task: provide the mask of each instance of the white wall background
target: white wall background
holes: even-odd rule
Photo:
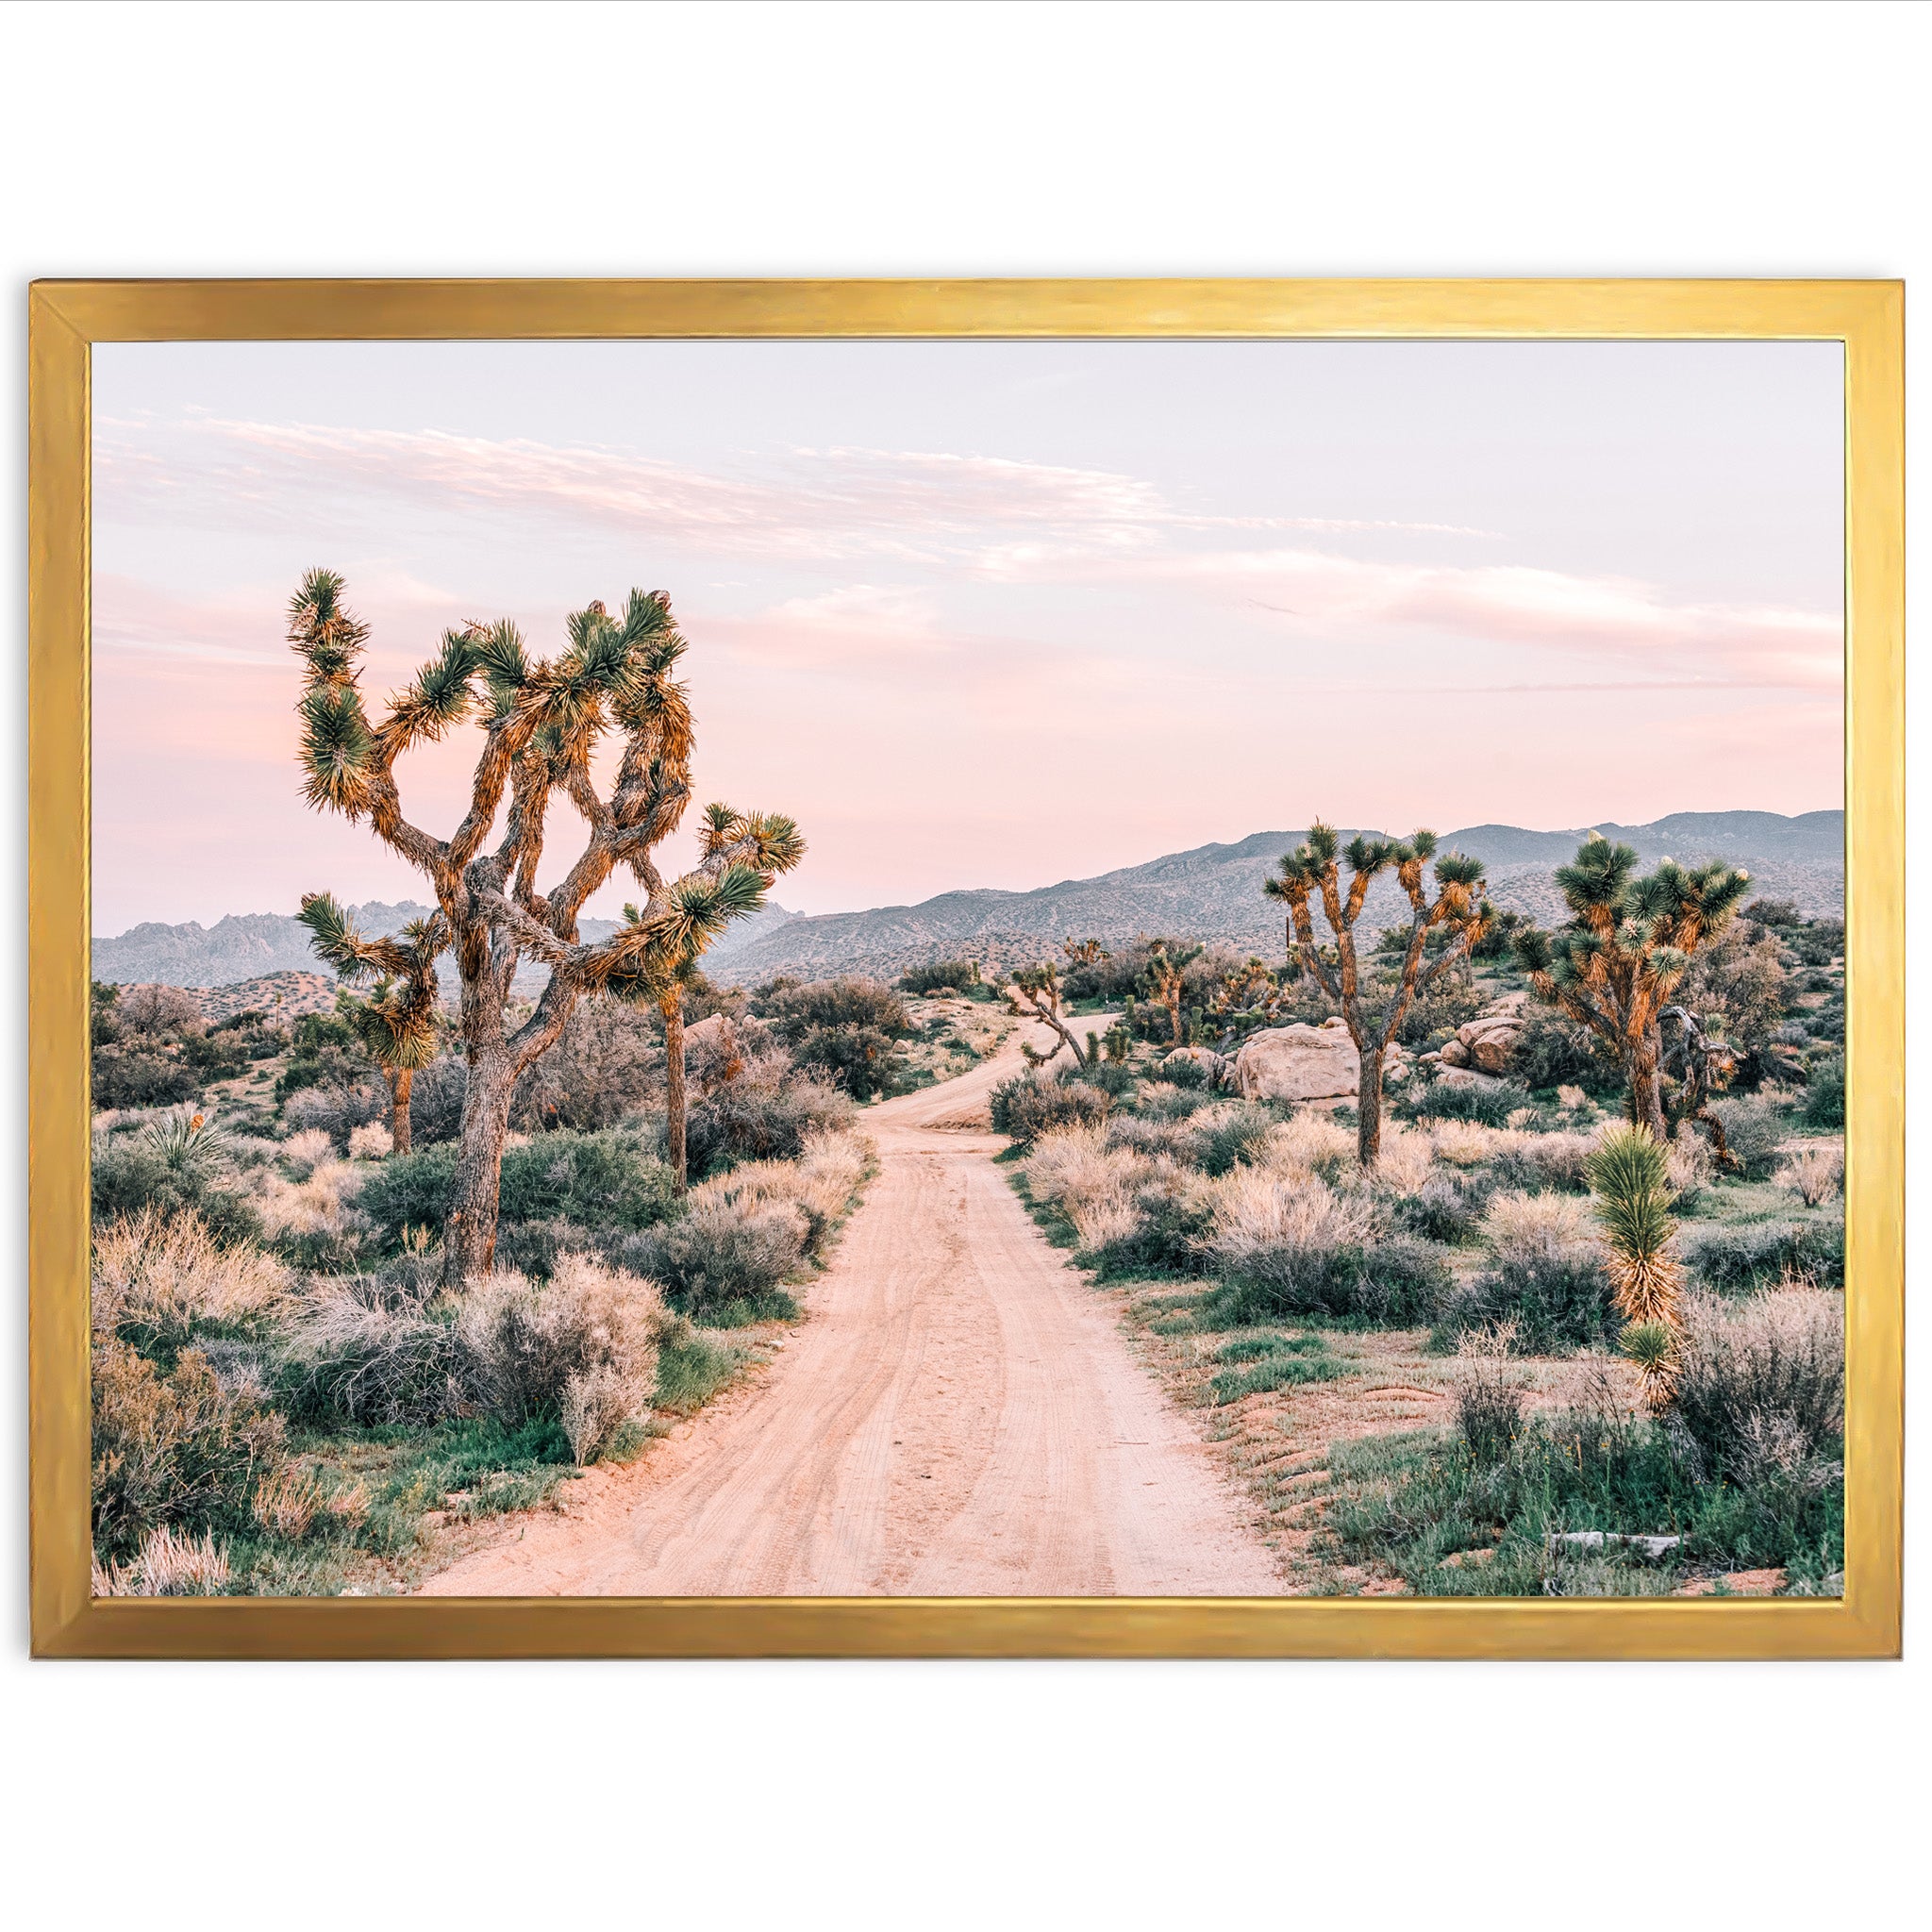
[[[25,283],[50,275],[1629,274],[1902,275],[1915,281],[1914,357],[1932,298],[1923,9],[1887,6],[933,6],[654,7],[14,7],[0,15],[0,242],[8,542],[0,551],[8,694],[25,706]],[[124,1916],[170,1924],[1166,1925],[1175,1924],[1861,1924],[1900,1913],[1924,1840],[1905,1782],[1924,1755],[1927,1666],[1026,1665],[121,1666],[25,1662],[24,941],[0,952],[8,1277],[0,1497],[7,1570],[0,1893],[32,1924]],[[8,741],[6,863],[24,900],[24,730]]]

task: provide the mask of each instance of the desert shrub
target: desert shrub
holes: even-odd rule
[[[1694,1211],[1704,1190],[1715,1176],[1716,1165],[1711,1146],[1691,1123],[1684,1122],[1666,1148],[1666,1178],[1670,1192],[1670,1204],[1674,1210],[1683,1215]]]
[[[1841,1216],[1805,1222],[1766,1221],[1688,1230],[1681,1241],[1686,1259],[1702,1282],[1718,1292],[1735,1295],[1766,1287],[1788,1275],[1803,1275],[1828,1287],[1842,1285],[1844,1227]]]
[[[1411,1000],[1395,1035],[1400,1044],[1412,1050],[1422,1049],[1454,1035],[1459,1027],[1477,1017],[1486,1004],[1487,994],[1473,986],[1454,981],[1438,983],[1436,988]],[[1407,936],[1400,927],[1390,929],[1400,936],[1406,946]]]
[[[352,1134],[359,1127],[385,1120],[389,1106],[387,1088],[377,1080],[370,1079],[353,1083],[329,1083],[305,1087],[291,1095],[283,1104],[282,1118],[289,1126],[297,1130],[322,1129],[338,1147],[345,1147]]]
[[[529,1067],[518,1082],[511,1108],[512,1124],[529,1130],[568,1129],[588,1133],[614,1126],[640,1108],[661,1085],[660,1021],[656,1013],[606,995],[578,1004],[555,1045]]]
[[[349,1136],[348,1154],[352,1159],[380,1159],[388,1157],[394,1147],[389,1125],[373,1122],[354,1128]]]
[[[1086,1083],[1058,1081],[1036,1072],[1023,1074],[994,1087],[990,1097],[990,1117],[994,1131],[1007,1135],[1024,1147],[1055,1129],[1101,1121],[1108,1110],[1108,1097]]]
[[[1718,941],[1699,948],[1675,994],[1676,1002],[1701,1017],[1706,1027],[1721,1034],[1738,1057],[1736,1085],[1754,1089],[1763,1076],[1765,1053],[1786,1014],[1788,985],[1779,938],[1746,922],[1738,922]]]
[[[562,1131],[539,1135],[504,1151],[498,1211],[504,1224],[564,1221],[594,1230],[638,1230],[660,1221],[675,1202],[675,1185],[669,1169],[643,1148],[641,1134],[632,1129],[610,1129],[592,1134]],[[359,1174],[358,1207],[387,1244],[399,1245],[407,1229],[442,1229],[458,1156],[456,1146],[444,1142],[390,1159]]]
[[[754,995],[755,1010],[787,1041],[812,1029],[846,1025],[870,1026],[898,1038],[911,1032],[911,1024],[902,1000],[891,989],[875,980],[847,975],[804,983],[766,987]]]
[[[1439,1078],[1421,1087],[1407,1109],[1414,1119],[1432,1121],[1464,1121],[1500,1128],[1508,1124],[1512,1115],[1534,1106],[1527,1090],[1510,1081],[1486,1081],[1452,1082]]]
[[[1844,1157],[1841,1145],[1826,1142],[1791,1153],[1778,1169],[1774,1176],[1778,1186],[1797,1194],[1808,1207],[1822,1207],[1842,1191],[1844,1172]]]
[[[689,1109],[687,1119],[688,1157],[692,1174],[704,1174],[745,1160],[796,1159],[813,1133],[841,1127],[852,1119],[852,1102],[842,1091],[812,1079],[793,1076],[758,1077],[751,1073],[718,1084]]]
[[[780,1285],[802,1266],[809,1228],[805,1214],[794,1203],[733,1197],[708,1182],[691,1191],[686,1211],[679,1219],[624,1245],[625,1262],[643,1268],[661,1280],[685,1310],[714,1315],[755,1312],[768,1306],[779,1313],[791,1299],[779,1295]]]
[[[1463,1239],[1481,1218],[1482,1208],[1449,1175],[1439,1175],[1429,1179],[1413,1193],[1397,1200],[1394,1209],[1395,1225],[1407,1232],[1434,1241],[1453,1243]]]
[[[92,1245],[91,1318],[98,1335],[117,1334],[145,1348],[178,1348],[199,1325],[227,1326],[275,1309],[291,1291],[289,1272],[279,1260],[242,1243],[219,1244],[192,1211],[169,1215],[151,1206],[96,1231]]]
[[[795,1064],[835,1086],[861,1104],[891,1089],[904,1066],[895,1036],[876,1026],[848,1024],[808,1027],[791,1038],[791,1052]]]
[[[1475,1331],[1508,1329],[1520,1350],[1541,1356],[1612,1342],[1620,1326],[1586,1202],[1564,1195],[1499,1194],[1489,1205],[1482,1228],[1492,1265],[1444,1296],[1436,1336],[1441,1343]]]
[[[514,1273],[495,1273],[467,1291],[455,1324],[467,1375],[478,1401],[501,1424],[512,1427],[537,1419],[559,1418],[577,1451],[579,1438],[601,1450],[623,1422],[648,1408],[656,1381],[658,1347],[667,1321],[662,1296],[657,1285],[583,1256],[565,1256],[548,1284],[536,1284]]]
[[[1740,1164],[1745,1178],[1758,1180],[1768,1177],[1776,1162],[1779,1147],[1789,1129],[1782,1114],[1774,1103],[1758,1096],[1730,1095],[1713,1101],[1709,1108],[1723,1124],[1728,1153]]]
[[[1585,1164],[1595,1143],[1591,1136],[1574,1132],[1527,1133],[1519,1141],[1499,1146],[1494,1161],[1494,1176],[1499,1187],[1521,1191],[1586,1191]]]
[[[164,1105],[189,1100],[198,1091],[199,1083],[195,1070],[180,1060],[158,1053],[132,1049],[96,1049],[92,1059],[92,1100],[97,1109]]]
[[[184,989],[158,984],[124,987],[115,1004],[116,1012],[125,1028],[151,1038],[201,1027],[200,1005],[192,993]]]
[[[591,1227],[637,1230],[661,1221],[676,1202],[675,1180],[668,1167],[644,1151],[639,1135],[620,1129],[594,1133],[556,1132],[536,1136],[525,1144],[505,1149],[499,1213],[512,1222],[563,1219]]]
[[[1313,1174],[1289,1174],[1240,1168],[1211,1186],[1210,1224],[1201,1244],[1226,1284],[1216,1305],[1221,1317],[1245,1323],[1314,1312],[1394,1323],[1426,1319],[1454,1280],[1445,1261],[1426,1243],[1401,1236],[1376,1238],[1368,1204],[1338,1192]]]
[[[282,1452],[284,1421],[258,1399],[258,1391],[224,1386],[200,1349],[183,1349],[171,1368],[160,1367],[111,1334],[97,1337],[92,1352],[92,1522],[95,1548],[112,1558],[134,1551],[150,1531],[164,1524],[246,1524],[249,1488]]]
[[[1268,1139],[1265,1165],[1283,1169],[1305,1170],[1333,1183],[1355,1166],[1357,1137],[1332,1116],[1312,1108],[1302,1109],[1275,1127]]]
[[[1159,1076],[1163,1081],[1181,1088],[1197,1089],[1211,1086],[1210,1071],[1202,1061],[1184,1050],[1177,1050],[1164,1057],[1159,1063]]]
[[[295,1133],[281,1144],[280,1153],[294,1178],[298,1180],[308,1178],[319,1165],[332,1158],[335,1152],[335,1144],[330,1135],[322,1128],[308,1128]]]
[[[1803,923],[1784,932],[1782,936],[1802,964],[1815,968],[1824,967],[1844,954],[1845,931],[1842,921],[1816,920]]]
[[[1841,1298],[1809,1287],[1791,1287],[1757,1294],[1740,1307],[1696,1295],[1685,1303],[1683,1349],[1672,1414],[1704,1457],[1708,1472],[1749,1485],[1836,1459],[1842,1452],[1845,1351]]]
[[[796,1208],[805,1222],[804,1252],[808,1258],[819,1258],[831,1232],[849,1208],[868,1164],[868,1145],[858,1136],[846,1131],[816,1129],[808,1134],[795,1162],[763,1161],[743,1163],[703,1184],[704,1194],[734,1202],[774,1204]]]
[[[466,1371],[451,1308],[432,1303],[422,1291],[397,1292],[393,1285],[368,1275],[331,1278],[312,1291],[284,1340],[276,1372],[277,1397],[294,1421],[320,1424],[342,1423],[375,1427],[422,1427],[461,1413],[467,1404]]]
[[[132,1215],[150,1206],[163,1214],[193,1213],[221,1241],[244,1241],[259,1234],[261,1224],[252,1205],[236,1185],[237,1176],[227,1137],[216,1130],[193,1127],[194,1116],[184,1110],[151,1117],[132,1133],[96,1134],[92,1141],[91,1184],[92,1216],[96,1222]]]
[[[571,1221],[559,1218],[524,1222],[500,1220],[492,1265],[499,1270],[514,1272],[547,1280],[556,1271],[560,1257],[573,1253],[596,1253],[604,1244],[597,1232]]]
[[[1511,1052],[1510,1066],[1514,1077],[1531,1091],[1545,1091],[1572,1085],[1590,1094],[1603,1095],[1617,1091],[1622,1083],[1620,1069],[1597,1044],[1591,1030],[1566,1020],[1557,1009],[1532,1003],[1521,1015],[1522,1024]]]
[[[899,976],[898,986],[901,991],[913,994],[930,994],[946,988],[961,993],[980,983],[980,968],[976,961],[954,958],[941,960],[909,969]]]
[[[1845,1124],[1845,1058],[1841,1053],[1830,1056],[1819,1063],[1810,1074],[1802,1107],[1803,1117],[1807,1124],[1816,1128],[1842,1130]]]
[[[1277,1127],[1274,1117],[1265,1107],[1253,1102],[1236,1101],[1196,1118],[1193,1132],[1194,1161],[1208,1176],[1220,1176],[1241,1164],[1257,1165],[1265,1155]]]
[[[419,1149],[458,1138],[467,1089],[467,1066],[461,1055],[447,1055],[435,1059],[413,1074],[409,1111],[412,1145]]]
[[[1454,1408],[1457,1434],[1474,1461],[1491,1465],[1506,1460],[1523,1424],[1524,1391],[1522,1375],[1507,1365],[1515,1341],[1515,1328],[1507,1322],[1495,1327],[1467,1330],[1458,1341]]]

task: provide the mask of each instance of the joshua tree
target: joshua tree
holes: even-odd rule
[[[1454,852],[1436,857],[1436,835],[1420,829],[1405,841],[1357,835],[1343,850],[1335,829],[1317,820],[1302,846],[1280,860],[1280,876],[1264,881],[1266,895],[1286,903],[1293,945],[1292,954],[1340,1010],[1358,1055],[1358,1158],[1366,1168],[1378,1159],[1385,1053],[1414,999],[1446,974],[1480,940],[1492,919],[1480,861]],[[1391,867],[1411,906],[1407,942],[1394,965],[1395,982],[1379,1014],[1373,1011],[1359,966],[1355,930],[1372,883]],[[1336,944],[1332,965],[1318,945],[1308,902],[1318,894]],[[1427,937],[1441,927],[1452,936],[1431,963],[1424,964]],[[1424,867],[1433,858],[1436,892],[1431,900],[1424,886]],[[1346,862],[1351,875],[1344,896],[1338,861]]]
[[[1629,1084],[1631,1118],[1661,1142],[1668,1135],[1660,1086],[1661,1014],[1698,950],[1724,934],[1749,887],[1749,874],[1714,861],[1689,873],[1666,857],[1652,874],[1637,878],[1635,851],[1591,833],[1572,863],[1554,875],[1573,916],[1565,925],[1547,935],[1533,926],[1516,934],[1515,951],[1539,997],[1596,1032],[1617,1051]]]
[[[685,1191],[688,1182],[687,1125],[688,1114],[686,1080],[684,996],[698,970],[696,951],[664,980],[655,999],[663,1024],[666,1058],[667,1122],[667,1152],[678,1192]],[[625,904],[625,920],[634,922],[642,916],[636,907]]]
[[[1724,1090],[1736,1071],[1737,1056],[1729,1042],[1707,1030],[1698,1017],[1678,1004],[1662,1008],[1658,1023],[1673,1022],[1674,1033],[1659,1060],[1659,1072],[1678,1081],[1677,1122],[1692,1121],[1707,1130],[1720,1170],[1737,1169],[1741,1165],[1728,1149],[1723,1121],[1708,1106],[1712,1093]]]
[[[1170,952],[1169,941],[1156,941],[1150,949],[1147,970],[1152,1002],[1167,1012],[1175,1048],[1186,1043],[1186,1031],[1181,1011],[1184,969],[1206,950],[1201,946],[1184,947],[1177,953]]]
[[[399,1155],[410,1152],[409,1095],[414,1072],[433,1059],[437,1043],[437,953],[447,943],[448,928],[441,913],[408,923],[395,938],[364,939],[330,893],[305,895],[297,918],[311,930],[311,947],[347,986],[376,976],[370,996],[341,995],[338,1007],[382,1074],[390,1091],[391,1149]]]
[[[1022,1051],[1029,1064],[1041,1065],[1057,1057],[1063,1048],[1071,1052],[1075,1065],[1096,1064],[1102,1054],[1097,1035],[1090,1031],[1085,1050],[1066,1024],[1061,1009],[1061,993],[1057,967],[1049,960],[1035,966],[1014,970],[1005,988],[1012,1012],[1022,1019],[1029,1015],[1044,1023],[1058,1035],[1061,1044],[1046,1055],[1038,1052],[1023,1040]]]
[[[358,680],[367,630],[344,607],[341,576],[320,569],[305,576],[291,604],[289,640],[305,665],[300,754],[308,803],[363,823],[430,881],[461,983],[459,1020],[469,1071],[457,1166],[445,1224],[445,1280],[458,1286],[493,1263],[502,1155],[517,1077],[554,1045],[578,1001],[603,991],[654,1001],[724,924],[759,908],[774,876],[798,863],[805,842],[791,819],[708,808],[697,867],[667,882],[654,858],[688,808],[693,724],[684,690],[672,675],[686,647],[664,594],[633,591],[620,618],[594,603],[568,618],[568,645],[551,659],[533,658],[510,622],[446,630],[441,649],[375,722],[365,709]],[[393,770],[401,754],[470,721],[482,732],[466,815],[446,840],[405,819]],[[646,896],[610,939],[592,945],[577,937],[583,905],[622,868],[638,879]],[[548,806],[559,793],[583,819],[589,838],[559,881],[540,892]],[[527,1018],[509,1011],[514,974],[525,957],[549,970],[548,981]],[[622,748],[608,797],[592,778],[592,754],[612,734]],[[486,844],[502,810],[505,824],[495,845]]]
[[[1680,1267],[1669,1247],[1676,1226],[1669,1212],[1669,1185],[1664,1149],[1646,1126],[1624,1126],[1607,1135],[1586,1163],[1586,1175],[1596,1198],[1595,1213],[1604,1232],[1609,1275],[1617,1307],[1625,1321],[1622,1346],[1641,1368],[1645,1407],[1654,1415],[1670,1406],[1681,1361]]]

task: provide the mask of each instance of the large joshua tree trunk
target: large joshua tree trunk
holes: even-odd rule
[[[407,1155],[411,1151],[410,1097],[414,1070],[404,1068],[388,1074],[391,1099],[391,1150],[394,1154]]]
[[[665,1029],[667,1091],[667,1152],[679,1193],[685,1191],[688,1179],[686,1069],[681,990],[675,989],[659,1003]]]
[[[456,1287],[491,1272],[493,1265],[499,1212],[501,1168],[516,1076],[514,1060],[506,1053],[486,1051],[470,1055],[469,1074],[444,1235],[446,1282]]]
[[[1660,1046],[1653,1031],[1646,1028],[1625,1042],[1626,1072],[1629,1084],[1633,1123],[1648,1129],[1660,1143],[1669,1140],[1662,1102],[1659,1074]]]
[[[1357,1103],[1357,1131],[1358,1160],[1364,1168],[1373,1167],[1379,1158],[1383,1095],[1384,1049],[1379,1045],[1362,1045],[1359,1050],[1359,1071]]]

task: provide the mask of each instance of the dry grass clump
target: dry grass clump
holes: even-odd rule
[[[289,1459],[275,1466],[256,1486],[250,1507],[256,1523],[271,1532],[291,1541],[305,1536],[325,1501],[325,1492],[312,1469],[307,1464]]]
[[[1429,1132],[1435,1157],[1450,1166],[1466,1169],[1486,1164],[1506,1150],[1513,1150],[1531,1138],[1520,1130],[1492,1128],[1473,1121],[1447,1119],[1436,1123]]]
[[[291,1180],[269,1169],[258,1176],[250,1197],[270,1237],[341,1236],[357,1225],[352,1209],[365,1176],[349,1161],[329,1156],[308,1164],[301,1177]]]
[[[626,1240],[622,1251],[626,1263],[662,1280],[694,1311],[721,1309],[732,1302],[753,1302],[773,1292],[803,1267],[811,1230],[805,1210],[792,1199],[761,1199],[754,1192],[733,1195],[708,1183],[691,1191],[687,1210],[678,1220]]]
[[[1385,1127],[1374,1176],[1377,1187],[1398,1200],[1413,1198],[1427,1185],[1433,1169],[1434,1148],[1429,1135],[1392,1124]]]
[[[1325,1114],[1308,1108],[1275,1126],[1269,1138],[1265,1165],[1278,1171],[1304,1170],[1335,1183],[1355,1162],[1357,1135]]]
[[[92,1562],[92,1592],[94,1597],[127,1596],[204,1596],[223,1593],[232,1578],[226,1552],[216,1545],[211,1532],[205,1532],[199,1542],[162,1524],[149,1531],[135,1557],[126,1564]]]
[[[817,1260],[828,1237],[850,1208],[869,1165],[871,1147],[861,1136],[848,1130],[819,1128],[806,1132],[797,1161],[764,1160],[743,1163],[692,1191],[693,1206],[710,1198],[735,1204],[791,1207],[803,1214],[805,1224],[804,1254]]]
[[[1715,1174],[1716,1163],[1709,1144],[1688,1121],[1666,1147],[1666,1179],[1674,1209],[1690,1212],[1705,1187],[1710,1184]]]
[[[1093,1252],[1129,1241],[1140,1231],[1145,1214],[1141,1197],[1151,1189],[1165,1194],[1182,1184],[1182,1170],[1173,1154],[1145,1152],[1136,1145],[1111,1145],[1108,1130],[1099,1124],[1060,1129],[1041,1137],[1023,1167],[1029,1191],[1036,1203],[1058,1209],[1074,1226],[1082,1249]]]
[[[1593,1234],[1590,1206],[1586,1199],[1560,1194],[1510,1192],[1492,1196],[1481,1224],[1484,1240],[1498,1262],[1540,1258],[1562,1251],[1589,1248]]]
[[[289,1137],[280,1146],[281,1158],[296,1180],[306,1179],[320,1164],[334,1158],[335,1145],[332,1136],[325,1129],[311,1126]]]
[[[372,1122],[352,1128],[348,1141],[348,1153],[352,1159],[386,1158],[394,1149],[391,1128],[379,1123]]]
[[[1361,1247],[1371,1237],[1374,1223],[1367,1201],[1340,1192],[1314,1172],[1241,1168],[1209,1184],[1210,1218],[1207,1246],[1230,1270],[1246,1274],[1284,1252],[1309,1253]]]
[[[185,1337],[196,1323],[232,1323],[274,1309],[289,1296],[291,1276],[283,1262],[247,1245],[218,1246],[201,1221],[192,1213],[166,1214],[150,1206],[96,1232],[92,1241],[92,1318],[96,1334],[105,1335],[124,1327],[143,1329],[155,1337]]]
[[[493,1274],[468,1291],[455,1326],[475,1393],[493,1415],[509,1426],[543,1415],[562,1415],[580,1460],[593,1459],[623,1423],[647,1411],[655,1383],[658,1345],[672,1320],[657,1284],[608,1266],[587,1255],[566,1254],[546,1285],[509,1272]]]
[[[1845,1158],[1840,1144],[1826,1142],[1791,1154],[1775,1173],[1774,1179],[1778,1187],[1797,1194],[1808,1207],[1821,1207],[1842,1191]]]
[[[1843,1432],[1845,1343],[1841,1298],[1794,1279],[1740,1304],[1701,1293],[1689,1294],[1681,1304],[1682,1341],[1674,1402],[1674,1414],[1712,1467],[1740,1482],[1759,1481],[1772,1472],[1797,1473],[1834,1457]]]

